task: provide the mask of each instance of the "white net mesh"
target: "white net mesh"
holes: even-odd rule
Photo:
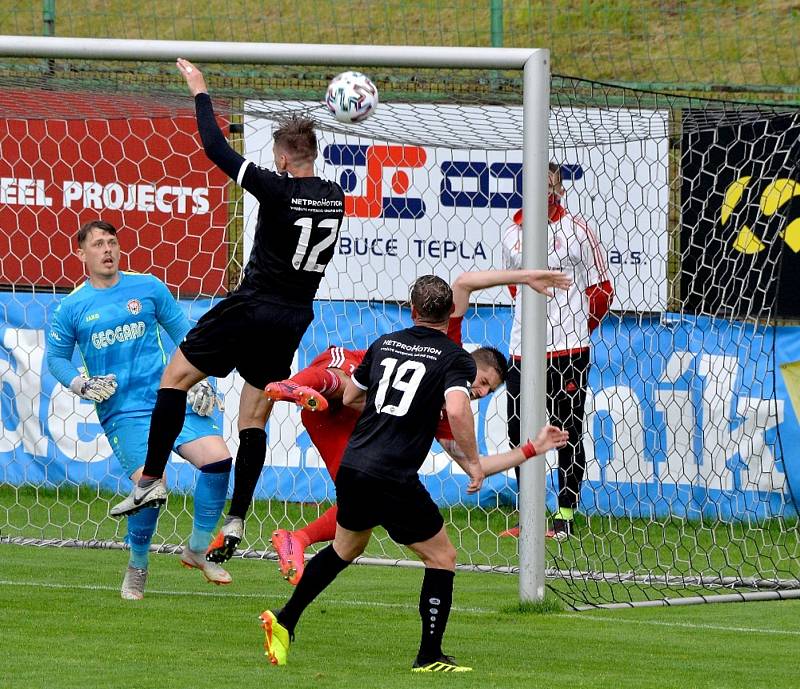
[[[800,359],[789,322],[796,318],[793,264],[798,242],[797,113],[644,94],[565,78],[553,80],[551,155],[564,181],[563,205],[579,224],[551,223],[554,266],[574,272],[581,311],[568,298],[556,316],[562,341],[549,349],[569,351],[588,345],[591,359],[583,411],[573,405],[581,376],[560,372],[549,389],[553,419],[581,427],[569,453],[547,457],[550,525],[572,490],[575,508],[569,539],[547,541],[551,587],[572,605],[635,601],[734,590],[798,588],[797,516],[792,498],[793,458],[783,450],[800,432],[791,404],[793,362]],[[82,268],[73,254],[74,235],[81,222],[100,216],[119,226],[128,268],[162,277],[194,320],[238,281],[254,219],[254,203],[212,167],[199,148],[190,100],[172,90],[173,77],[74,65],[45,78],[20,76],[24,66],[9,67],[0,81],[0,217],[2,249],[2,389],[0,393],[0,528],[5,537],[60,542],[119,543],[126,529],[108,517],[108,506],[128,488],[91,407],[58,385],[43,365],[44,328],[60,296],[81,279]],[[229,126],[229,140],[256,164],[271,166],[271,124],[289,111],[311,112],[322,123],[319,172],[341,183],[348,195],[346,223],[316,302],[316,315],[294,363],[300,369],[330,344],[363,349],[375,336],[410,322],[402,304],[415,277],[430,272],[453,280],[464,270],[501,268],[509,259],[502,247],[521,204],[521,112],[518,82],[485,74],[474,91],[442,74],[416,75],[414,82],[386,82],[377,114],[356,128],[339,124],[320,111],[324,76],[302,82],[296,73],[269,83],[223,71],[210,81],[217,111]],[[269,425],[269,453],[243,543],[245,552],[270,555],[269,535],[276,527],[295,528],[318,516],[331,502],[333,487],[294,406],[278,404]],[[465,478],[437,443],[421,471],[427,486],[443,507],[462,564],[503,571],[517,567],[516,540],[498,535],[515,524],[517,494],[514,472],[492,477],[478,501],[465,496]],[[479,293],[464,322],[466,347],[487,344],[513,351],[511,296],[502,288]],[[157,543],[180,544],[191,529],[193,468],[175,460],[167,472],[173,495],[159,522]],[[501,391],[475,405],[478,440],[484,455],[508,449],[506,392]],[[603,277],[614,286],[612,312],[590,336],[585,331],[586,291]],[[235,456],[239,378],[219,382],[226,399],[223,432]],[[403,561],[409,554],[380,533],[366,554],[384,561]],[[581,258],[583,221],[598,242]],[[603,275],[581,265],[590,258],[603,266]],[[558,390],[572,401],[558,411]],[[557,237],[572,231],[559,255]]]

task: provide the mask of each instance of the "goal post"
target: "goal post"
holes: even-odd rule
[[[523,161],[522,196],[525,212],[523,226],[525,267],[547,267],[547,206],[546,202],[549,137],[549,50],[529,49],[461,47],[324,45],[173,41],[0,36],[0,57],[95,60],[169,61],[182,57],[193,61],[254,64],[351,66],[372,67],[473,69],[523,71],[522,99],[524,130],[522,137]],[[545,590],[545,468],[542,462],[523,467],[521,488],[534,499],[523,503],[520,515],[523,536],[520,541],[520,596],[523,601],[543,600]],[[545,398],[544,371],[545,327],[529,329],[523,341],[526,362],[523,371],[527,391],[522,398],[521,420],[524,428],[539,428],[544,420]],[[531,323],[545,323],[544,299],[530,293],[523,300],[524,318]]]
[[[523,265],[527,267],[547,267],[548,232],[547,183],[546,171],[549,163],[549,141],[550,83],[549,57],[546,53],[537,59],[533,57],[526,61],[523,72],[524,129],[523,134],[523,204],[524,208],[522,236]],[[528,463],[521,466],[519,494],[526,497],[519,500],[520,522],[519,552],[520,562],[519,590],[522,602],[544,600],[545,586],[545,467],[544,462]],[[520,401],[521,428],[536,429],[543,425],[545,418],[546,380],[545,376],[546,318],[545,302],[540,296],[526,290],[522,294],[522,323],[542,324],[542,332],[528,328],[523,329],[521,378],[526,387]],[[543,139],[541,132],[549,133]]]
[[[578,275],[580,307],[522,289],[521,388],[522,441],[543,423],[558,392],[578,393],[566,465],[555,451],[522,465],[520,487],[512,470],[488,478],[478,497],[465,494],[466,476],[435,442],[419,476],[443,511],[462,569],[518,575],[521,601],[540,601],[546,590],[575,609],[792,598],[800,593],[800,544],[797,497],[800,493],[800,396],[796,391],[800,357],[800,109],[648,92],[550,73],[548,51],[515,49],[293,45],[0,37],[0,314],[0,542],[123,548],[125,525],[108,518],[108,507],[128,488],[91,407],[54,382],[43,363],[46,318],[84,273],[74,254],[74,231],[98,215],[119,226],[126,267],[162,278],[193,321],[238,282],[255,226],[254,201],[210,163],[198,143],[193,104],[173,63],[181,55],[203,68],[222,128],[232,146],[255,164],[271,168],[273,127],[287,114],[302,113],[318,119],[318,173],[340,183],[345,193],[345,220],[292,370],[302,369],[330,345],[362,350],[379,335],[409,325],[408,289],[415,276],[432,273],[454,281],[462,271],[502,268],[510,235],[521,266],[592,266]],[[294,405],[278,404],[268,424],[268,454],[239,555],[270,559],[270,533],[276,528],[298,528],[322,514],[334,497],[332,483]],[[510,354],[514,303],[508,290],[476,291],[464,321],[464,347],[490,345]],[[380,88],[380,105],[371,117],[353,126],[335,121],[320,101],[330,77],[346,68],[364,69]],[[160,518],[154,548],[174,552],[189,531],[196,471],[176,458],[166,468],[171,497]],[[509,448],[507,392],[502,389],[473,404],[481,454],[501,453]],[[234,373],[217,383],[227,405],[219,419],[233,455],[237,447],[236,415],[242,380]],[[412,566],[408,554],[378,529],[361,563]],[[588,334],[582,295],[597,297],[605,276],[614,288],[611,310]],[[548,161],[561,173],[564,215],[551,220],[547,203]],[[545,351],[568,352],[589,365],[586,381],[546,359]],[[590,347],[553,347],[547,332],[554,304],[566,314],[558,337]],[[559,515],[574,516],[574,533],[563,540],[545,539],[545,527]],[[562,473],[574,507],[559,502]],[[520,521],[520,540],[501,536]]]

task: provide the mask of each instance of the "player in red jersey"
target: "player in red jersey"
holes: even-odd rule
[[[342,405],[341,400],[347,380],[361,362],[366,350],[350,350],[334,346],[319,354],[307,367],[288,379],[266,385],[265,394],[269,400],[294,402],[303,408],[301,418],[310,438],[319,451],[332,478],[336,478],[341,459],[360,414],[357,410]],[[461,345],[462,322],[472,291],[505,284],[526,284],[541,293],[551,297],[554,289],[567,289],[571,281],[559,271],[515,270],[511,271],[481,271],[464,273],[453,283],[454,311],[449,322],[448,337]],[[314,521],[297,531],[277,530],[272,534],[272,543],[278,554],[282,575],[295,586],[303,574],[305,549],[312,544],[332,540],[335,534],[337,509],[335,504]],[[555,447],[560,447],[566,440],[566,434],[554,426],[544,426],[534,440],[510,451],[480,458],[484,474],[492,475],[517,466],[527,459]],[[478,371],[471,390],[473,399],[484,398],[504,382],[507,369],[503,355],[496,349],[483,347],[473,352]],[[238,541],[232,543],[222,530],[209,548],[207,558],[216,562],[223,562],[232,556]],[[460,457],[461,453],[454,439],[444,412],[436,432],[436,438],[451,457]]]

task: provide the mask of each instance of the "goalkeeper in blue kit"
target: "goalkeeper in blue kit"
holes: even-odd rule
[[[176,345],[182,341],[191,326],[165,285],[154,276],[119,271],[120,247],[115,226],[99,220],[83,224],[78,234],[78,256],[85,265],[89,278],[63,299],[53,313],[47,335],[47,366],[55,378],[79,397],[95,403],[101,425],[124,472],[135,482],[142,473],[152,412],[159,382],[168,357],[161,342],[160,325]],[[212,416],[218,401],[214,388],[204,380],[189,391],[185,422],[173,450],[199,469],[194,495],[193,532],[180,560],[184,566],[200,569],[209,583],[230,584],[230,574],[217,564],[206,561],[204,555],[225,503],[232,463],[231,455]],[[160,506],[156,505],[128,517],[128,540],[131,552],[121,591],[122,599],[137,600],[143,597],[147,578],[149,546],[155,529]],[[76,345],[83,361],[83,373],[71,362]]]

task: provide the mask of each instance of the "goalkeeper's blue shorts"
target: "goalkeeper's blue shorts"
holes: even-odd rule
[[[151,419],[150,415],[144,416],[122,417],[109,422],[104,428],[105,433],[118,460],[126,475],[130,477],[133,473],[145,463]],[[207,436],[222,435],[221,425],[214,416],[204,417],[198,415],[187,410],[186,419],[173,448],[176,453],[181,445]]]

